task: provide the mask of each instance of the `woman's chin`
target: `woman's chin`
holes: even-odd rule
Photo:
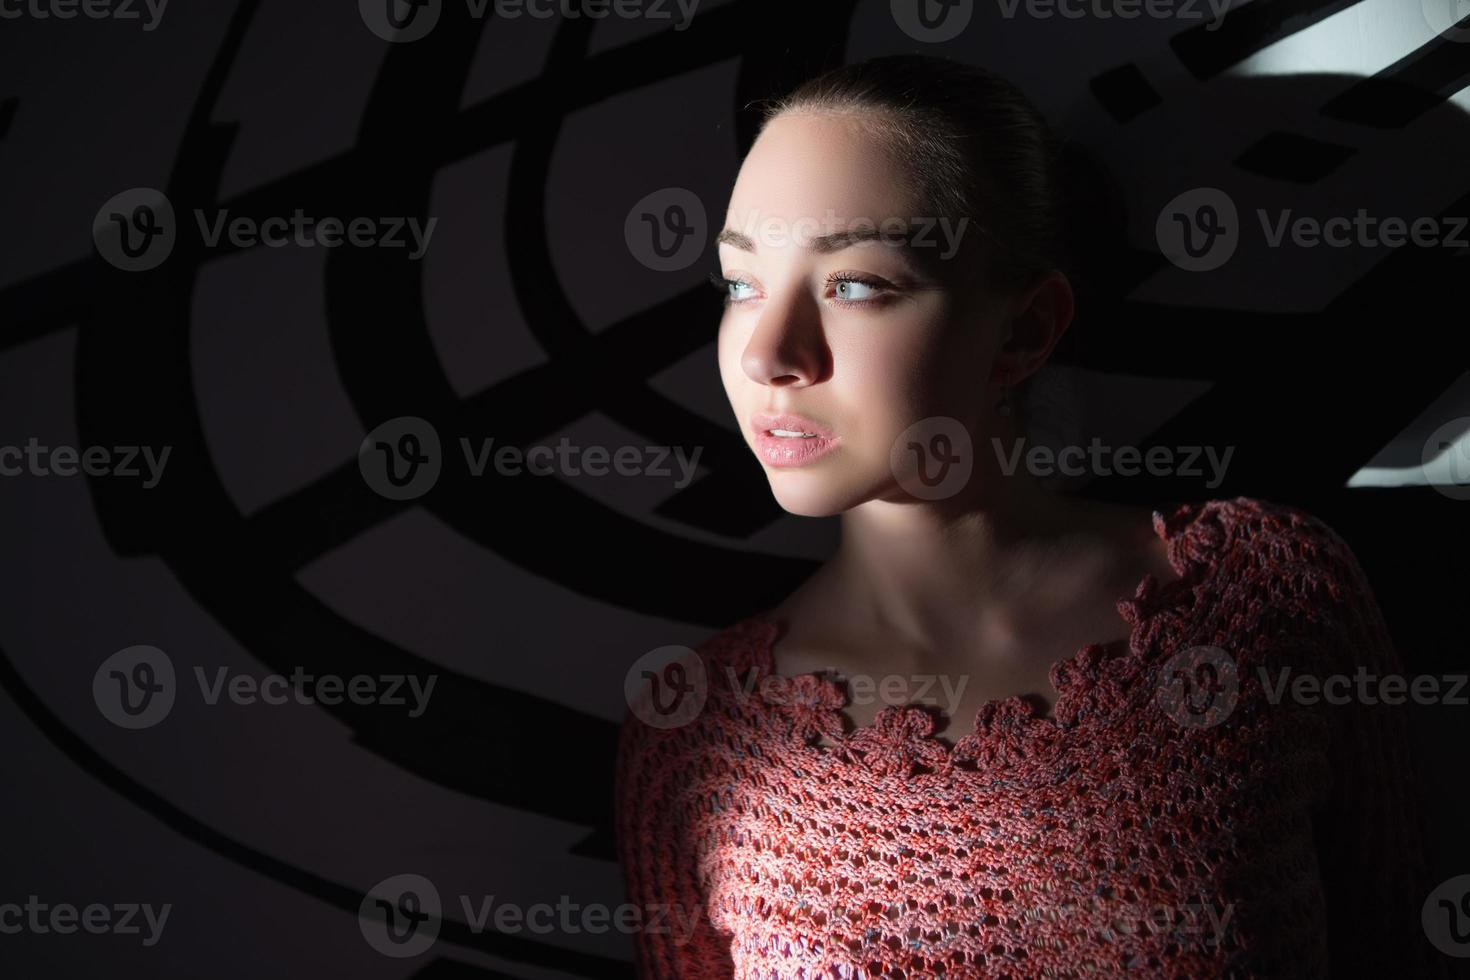
[[[782,508],[793,515],[807,517],[828,517],[840,514],[858,505],[864,498],[845,482],[840,483],[827,474],[820,474],[808,468],[774,468],[768,467],[766,471],[773,496]]]

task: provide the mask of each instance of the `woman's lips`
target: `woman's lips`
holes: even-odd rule
[[[824,455],[836,446],[836,440],[819,437],[802,437],[776,436],[763,431],[756,434],[755,440],[757,452],[766,464],[775,467],[791,467],[804,465]]]
[[[757,453],[767,465],[775,467],[791,467],[805,465],[823,456],[836,446],[838,438],[828,427],[801,416],[786,414],[777,415],[757,414],[750,419]]]

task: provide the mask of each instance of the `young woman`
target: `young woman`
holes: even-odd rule
[[[1401,707],[1327,704],[1294,694],[1297,677],[1396,671],[1397,659],[1361,569],[1340,536],[1308,513],[1244,496],[1155,510],[1097,504],[1047,491],[1011,451],[1027,435],[1024,391],[1069,326],[1073,311],[1056,140],[1017,89],[989,72],[940,59],[903,56],[847,66],[809,82],[771,108],[734,185],[719,246],[726,307],[719,331],[719,370],[736,419],[783,509],[804,516],[842,515],[840,551],[782,604],[710,636],[681,678],[702,678],[703,707],[680,725],[654,725],[630,715],[620,745],[618,834],[630,897],[643,908],[664,908],[670,927],[638,933],[640,975],[662,977],[1322,976],[1345,973],[1425,975],[1439,968],[1419,926],[1425,886]]]

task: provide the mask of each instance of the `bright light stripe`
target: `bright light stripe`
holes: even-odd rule
[[[1366,0],[1262,49],[1233,67],[1229,74],[1244,76],[1296,75],[1316,72],[1370,76],[1378,73],[1438,36],[1425,13],[1420,0]]]
[[[1402,465],[1403,460],[1421,460],[1426,442],[1443,426],[1456,419],[1470,419],[1470,371],[1461,376],[1417,418],[1395,437],[1346,482],[1348,488],[1369,486],[1388,487],[1409,485],[1418,486],[1470,486],[1470,424],[1442,451],[1426,465]],[[1384,465],[1391,460],[1400,465]]]

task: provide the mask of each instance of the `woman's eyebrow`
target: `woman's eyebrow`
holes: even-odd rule
[[[900,237],[876,227],[865,227],[841,231],[825,235],[813,236],[806,245],[808,250],[821,254],[829,254],[868,241],[882,241],[887,244],[900,245],[906,251],[914,247],[906,235]],[[754,242],[748,235],[728,228],[721,231],[716,238],[716,244],[728,244],[738,249],[753,253],[757,250]]]

